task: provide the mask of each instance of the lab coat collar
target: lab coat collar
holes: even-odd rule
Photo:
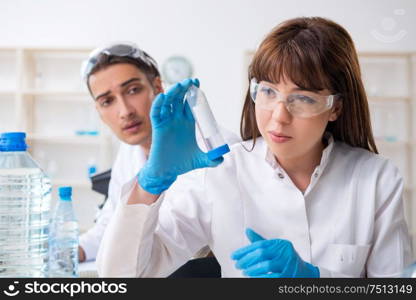
[[[120,149],[121,155],[126,156],[122,158],[129,158],[134,157],[134,161],[128,160],[123,160],[123,164],[128,164],[127,169],[130,169],[131,164],[133,164],[134,168],[132,169],[137,170],[136,173],[143,167],[147,160],[147,157],[145,152],[143,148],[139,145],[132,145],[122,142],[121,143]]]
[[[323,151],[320,163],[315,169],[314,173],[321,174],[327,164],[335,143],[332,134],[329,132],[325,132],[324,137],[322,137],[326,140],[327,144]],[[262,137],[259,146],[259,150],[265,153],[265,159],[268,164],[275,170],[281,173],[285,173],[276,159],[273,153],[271,152],[263,138]]]

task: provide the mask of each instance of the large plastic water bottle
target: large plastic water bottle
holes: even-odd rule
[[[19,132],[17,133],[4,133],[0,135],[0,277],[46,277],[48,273],[48,233],[50,217],[50,195],[51,185],[49,179],[26,150],[25,133]]]
[[[78,277],[78,248],[79,242],[78,238],[79,234],[78,223],[72,205],[72,187],[59,187],[59,195],[60,199],[58,202],[52,218],[50,230],[50,272],[49,277]]]

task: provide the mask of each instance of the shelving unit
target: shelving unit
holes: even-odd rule
[[[34,158],[50,176],[53,184],[53,202],[57,199],[57,187],[65,185],[73,186],[74,192],[74,205],[80,224],[81,231],[85,231],[93,225],[97,207],[103,200],[103,196],[91,190],[91,184],[88,174],[88,165],[95,165],[100,172],[111,168],[116,149],[116,145],[109,130],[102,125],[95,110],[94,104],[79,74],[81,63],[90,53],[90,49],[17,48],[0,49],[0,132],[11,131],[23,131],[27,133],[27,141],[30,146],[29,150]],[[80,135],[80,132],[98,133],[93,135]]]
[[[416,144],[416,61],[416,53],[360,53],[360,61],[363,78],[369,102],[373,129],[380,154],[391,159],[400,170],[404,178],[405,186],[404,196],[406,217],[412,237],[414,248],[416,247],[416,193],[414,188],[416,183],[416,158],[415,154]]]

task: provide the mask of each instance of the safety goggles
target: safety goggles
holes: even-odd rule
[[[338,99],[339,94],[326,96],[319,95],[309,92],[302,92],[298,94],[291,94],[286,97],[274,88],[269,83],[261,81],[259,84],[254,77],[250,82],[250,96],[258,108],[266,110],[274,110],[279,102],[284,102],[287,109],[294,117],[301,118],[309,118],[320,114],[332,108],[334,100]]]
[[[93,50],[87,59],[82,63],[81,70],[81,76],[84,81],[87,80],[92,70],[98,62],[101,55],[124,57],[128,57],[142,61],[150,67],[157,69],[157,65],[156,61],[139,48],[133,43],[122,43],[118,44],[113,44],[109,46]]]

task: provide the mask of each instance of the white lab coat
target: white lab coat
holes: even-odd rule
[[[144,165],[146,161],[146,157],[142,148],[136,145],[131,145],[121,142],[111,173],[111,179],[109,185],[108,198],[103,208],[98,215],[97,221],[92,228],[80,236],[80,246],[84,249],[87,260],[93,260],[95,259],[105,230],[114,213],[115,210],[120,200],[122,186],[133,179]],[[220,130],[226,142],[231,145],[242,140],[237,135],[221,127]],[[196,130],[196,136],[198,144],[202,150],[206,149],[198,130]]]
[[[353,148],[343,143],[330,140],[322,155],[320,164],[313,173],[308,189],[303,193],[296,187],[286,173],[279,166],[269,151],[263,138],[259,138],[253,151],[249,152],[244,148],[251,149],[252,140],[234,146],[230,154],[225,155],[225,161],[218,167],[199,170],[180,176],[175,184],[154,203],[149,206],[143,204],[127,205],[126,202],[135,182],[130,182],[123,187],[122,204],[118,206],[116,213],[106,232],[97,259],[98,275],[105,277],[151,277],[166,276],[182,264],[201,246],[208,244],[221,265],[223,277],[241,277],[241,271],[235,268],[235,262],[230,258],[231,252],[250,243],[244,233],[248,226],[267,239],[279,238],[291,241],[302,259],[319,267],[321,277],[389,277],[398,276],[402,270],[411,260],[410,240],[404,217],[402,196],[403,181],[397,169],[388,160],[360,148]],[[198,176],[190,175],[198,172]]]
[[[116,208],[120,198],[121,192],[121,188],[125,183],[130,181],[138,172],[142,168],[146,161],[145,154],[141,147],[129,145],[121,142],[116,158],[112,167],[108,193],[108,198],[103,208],[99,213],[96,224],[85,233],[80,236],[80,246],[84,249],[86,256],[86,260],[94,260],[98,251],[99,246],[106,227]]]

